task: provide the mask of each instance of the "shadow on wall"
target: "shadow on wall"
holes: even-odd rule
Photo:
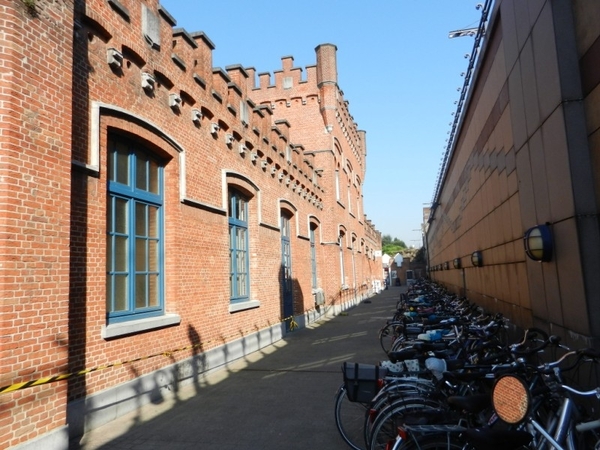
[[[125,429],[122,434],[134,433],[136,428],[148,426],[147,414],[143,415],[143,406],[151,403],[156,406],[157,417],[168,414],[171,409],[198,398],[204,389],[215,382],[208,383],[207,376],[218,370],[220,380],[228,379],[232,373],[227,363],[243,360],[249,365],[253,362],[247,358],[252,354],[255,361],[258,355],[265,358],[270,352],[265,352],[265,348],[283,338],[283,325],[279,322],[245,336],[240,330],[240,337],[217,347],[206,350],[203,345],[202,338],[194,326],[188,325],[187,331],[188,345],[191,349],[184,349],[180,352],[167,352],[156,356],[163,367],[147,375],[141,375],[134,365],[129,364],[125,367],[131,374],[132,380],[98,394],[69,403],[67,414],[70,438],[69,449],[74,450],[86,448],[85,433],[115,420],[126,421]],[[107,443],[103,448],[114,448],[111,444]],[[166,357],[170,360],[166,363],[162,357]]]
[[[68,323],[68,373],[73,373],[87,368],[86,352],[87,308],[86,294],[88,290],[87,282],[88,278],[86,261],[88,254],[87,242],[88,222],[88,199],[90,187],[95,190],[101,188],[96,177],[90,177],[85,169],[78,170],[76,165],[71,172],[70,213],[70,264],[69,271],[70,277]],[[91,161],[87,152],[90,147],[89,124],[89,99],[88,84],[89,74],[93,72],[93,67],[88,58],[88,39],[83,39],[76,33],[73,40],[73,56],[80,64],[72,64],[72,82],[71,97],[72,119],[70,148],[72,153],[68,161]],[[67,402],[86,397],[87,393],[86,378],[82,376],[68,379]],[[79,6],[85,11],[86,0],[82,0]],[[67,423],[71,423],[72,419],[67,408]],[[86,154],[75,154],[77,149]]]

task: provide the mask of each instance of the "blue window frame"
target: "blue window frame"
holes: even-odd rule
[[[311,226],[310,231],[309,229],[310,247],[311,273],[312,287],[314,289],[318,289],[317,280],[317,260],[316,255],[315,232],[315,228]]]
[[[284,318],[287,318],[294,315],[294,306],[293,283],[291,250],[290,231],[290,222],[291,216],[283,212],[280,218],[281,240],[281,271],[280,276],[283,314]]]
[[[342,288],[345,288],[345,273],[343,248],[344,238],[345,238],[344,234],[340,234],[338,238],[338,241],[340,253],[339,255],[340,261],[340,270],[341,284]]]
[[[163,284],[164,280],[163,267],[163,166],[139,144],[119,137],[108,137],[108,199],[107,222],[107,273],[106,306],[108,323],[156,316],[164,314]]]
[[[249,300],[249,266],[248,235],[248,200],[244,195],[235,190],[230,190],[228,195],[229,199],[228,206],[230,249],[230,301],[233,303],[241,302]]]

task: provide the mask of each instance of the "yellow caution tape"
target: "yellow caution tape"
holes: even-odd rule
[[[290,331],[294,331],[295,329],[299,328],[299,326],[296,321],[295,322],[293,315],[290,319],[289,328]]]
[[[16,391],[31,387],[64,380],[72,377],[81,376],[92,372],[141,361],[159,356],[165,356],[170,357],[173,353],[199,347],[206,344],[196,344],[189,346],[183,347],[176,349],[133,359],[99,366],[93,368],[85,369],[76,372],[47,377],[36,380],[14,384],[2,387],[0,387],[0,394]]]
[[[150,355],[129,360],[99,366],[70,373],[41,378],[40,379],[8,385],[0,388],[0,395],[6,393],[12,392],[32,387],[51,383],[68,379],[73,377],[82,376],[97,371],[129,364],[156,357],[161,356],[171,357],[174,353],[186,350],[193,349],[203,346],[208,346],[211,342],[204,343],[187,346]],[[300,328],[293,315],[282,320],[282,323],[290,319],[289,330],[291,331]],[[311,312],[308,309],[305,313]],[[234,335],[230,337],[238,337]]]

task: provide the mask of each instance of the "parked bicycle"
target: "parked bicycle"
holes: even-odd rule
[[[600,449],[600,422],[597,408],[588,411],[576,401],[578,397],[600,400],[600,387],[589,390],[580,390],[564,383],[563,372],[571,370],[585,363],[597,364],[600,359],[600,353],[596,350],[587,348],[568,352],[556,361],[535,367],[528,365],[514,365],[513,370],[498,377],[495,382],[490,398],[494,413],[486,427],[470,428],[459,424],[429,425],[413,425],[407,421],[397,429],[397,435],[394,440],[387,443],[385,448],[397,450],[433,449],[493,450],[538,449],[575,450]],[[560,365],[570,358],[575,359],[575,364],[561,369]]]
[[[343,439],[355,450],[463,449],[468,450],[520,449],[557,450],[600,449],[600,422],[597,405],[584,409],[582,399],[600,400],[600,388],[582,389],[567,382],[564,375],[586,364],[595,367],[600,358],[600,353],[592,349],[573,351],[561,344],[560,339],[536,328],[527,330],[519,342],[508,345],[504,334],[508,322],[500,315],[489,315],[465,301],[440,290],[419,284],[399,301],[393,318],[383,326],[379,337],[382,348],[388,348],[386,360],[373,365],[345,363],[343,367],[344,381],[336,394],[335,411],[336,424]],[[541,363],[539,359],[549,351],[564,354],[551,362]],[[382,342],[394,333],[387,347]],[[572,359],[574,363],[565,368],[565,361]],[[421,306],[415,308],[415,298]],[[431,317],[434,310],[438,319]]]

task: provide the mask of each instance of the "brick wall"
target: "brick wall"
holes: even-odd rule
[[[74,11],[72,3],[36,1],[34,12],[15,0],[0,8],[0,19],[4,25],[0,74],[2,126],[2,193],[0,204],[5,253],[2,257],[2,359],[1,380],[5,385],[137,359],[173,349],[194,346],[165,356],[153,357],[1,396],[0,448],[52,433],[71,422],[65,411],[67,405],[237,339],[282,323],[283,315],[280,282],[281,250],[280,214],[283,209],[292,214],[291,249],[294,286],[294,316],[316,311],[312,290],[309,233],[310,222],[316,225],[318,283],[326,292],[327,308],[353,303],[366,295],[371,281],[381,277],[381,261],[371,256],[380,246],[380,233],[364,218],[360,180],[365,180],[365,135],[356,128],[336,81],[334,45],[317,48],[318,65],[307,68],[309,81],[301,81],[291,58],[284,59],[284,70],[276,73],[277,88],[254,86],[254,71],[237,66],[212,68],[213,44],[206,35],[176,28],[176,20],[156,2],[88,0]],[[134,141],[159,158],[164,166],[164,313],[180,319],[169,325],[107,338],[106,281],[107,237],[107,144],[110,136]],[[229,297],[229,242],[226,197],[228,184],[249,192],[250,297],[259,307],[231,312]],[[341,280],[339,234],[344,230],[343,249],[345,280]],[[335,199],[335,170],[339,170],[340,200]],[[316,83],[317,68],[328,81],[320,87]],[[291,76],[293,89],[281,92]],[[142,84],[149,76],[153,83],[145,89]]]
[[[70,121],[72,102],[71,72],[73,7],[71,2],[38,1],[35,7],[28,8],[21,2],[9,1],[0,6],[0,96],[1,176],[0,193],[0,234],[2,253],[0,257],[2,325],[0,379],[3,386],[65,372],[68,368],[69,247],[71,131]],[[0,397],[0,447],[7,448],[59,427],[65,423],[66,387],[64,383],[51,387],[34,387]],[[59,55],[54,52],[57,48],[62,49]]]

